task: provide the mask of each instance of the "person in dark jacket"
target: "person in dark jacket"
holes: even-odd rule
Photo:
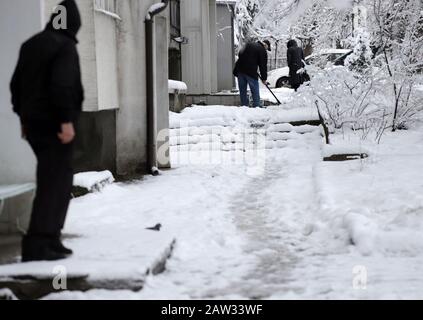
[[[260,77],[263,83],[266,83],[267,79],[267,68],[268,56],[266,50],[271,51],[271,46],[269,40],[254,42],[247,43],[244,48],[240,51],[238,60],[235,65],[234,74],[238,79],[241,101],[242,106],[249,106],[249,101],[247,93],[247,87],[249,86],[253,97],[254,107],[260,107],[260,94],[258,78],[259,78],[258,71],[260,69]]]
[[[304,53],[302,48],[298,47],[296,40],[290,40],[288,43],[287,59],[288,67],[289,67],[290,83],[291,86],[296,92],[303,82],[303,79],[301,73],[297,72],[304,67]]]
[[[78,8],[74,0],[65,0],[59,4],[44,31],[32,37],[22,45],[17,66],[10,85],[14,112],[20,117],[23,137],[28,141],[35,154],[37,161],[37,189],[32,211],[29,229],[22,242],[22,261],[59,260],[69,255],[73,252],[61,243],[61,230],[63,229],[70,200],[73,181],[72,159],[73,155],[74,125],[78,118],[84,97],[81,79],[79,58],[76,47],[77,43],[76,36],[81,26],[81,20]],[[67,18],[60,23],[63,15]]]

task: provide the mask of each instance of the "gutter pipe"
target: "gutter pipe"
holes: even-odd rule
[[[155,71],[156,60],[155,55],[155,34],[154,30],[155,16],[165,10],[168,6],[169,0],[163,0],[159,3],[153,4],[149,9],[145,19],[146,39],[146,61],[147,85],[146,83],[147,91],[147,138],[148,160],[148,165],[150,172],[153,176],[159,175],[157,152],[157,121],[156,98],[156,78],[154,73]]]

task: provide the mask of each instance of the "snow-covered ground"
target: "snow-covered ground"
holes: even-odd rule
[[[109,246],[109,256],[125,258],[130,247],[143,247],[136,239],[137,229],[161,222],[164,232],[176,235],[177,245],[164,273],[147,277],[144,289],[140,292],[92,290],[86,293],[70,292],[49,295],[46,299],[253,299],[340,299],[423,298],[423,235],[423,170],[419,169],[423,161],[423,126],[416,125],[412,130],[386,134],[380,145],[332,136],[333,145],[369,153],[370,158],[340,163],[321,161],[325,152],[320,134],[299,134],[276,147],[226,152],[219,149],[208,152],[202,148],[195,150],[178,148],[178,142],[172,148],[173,169],[156,178],[150,177],[130,183],[107,186],[101,193],[74,200],[69,214],[68,233],[93,234],[93,228],[111,231],[103,243],[86,242],[94,253],[97,246]],[[288,121],[287,112],[276,108],[264,110],[217,107],[194,107],[179,115],[171,114],[172,130],[180,130],[188,124],[197,128],[186,129],[186,136],[195,136],[200,128],[218,126],[240,130],[234,123],[261,124],[270,118]],[[68,243],[77,250],[83,250],[83,241],[75,239]],[[265,122],[264,127],[268,129],[274,124]],[[135,255],[129,255],[132,262],[137,262]],[[190,144],[200,143],[194,139]]]
[[[144,290],[138,293],[97,291],[86,293],[68,293],[52,295],[48,298],[132,298],[136,299],[223,298],[268,298],[285,279],[296,259],[293,247],[301,242],[304,233],[303,226],[306,222],[298,212],[311,212],[310,203],[302,201],[313,196],[312,166],[301,164],[320,161],[321,135],[305,135],[303,139],[287,141],[286,150],[276,149],[271,153],[266,149],[261,150],[265,156],[265,162],[255,162],[256,154],[246,152],[244,164],[232,153],[224,152],[219,163],[207,164],[209,159],[205,152],[176,152],[171,155],[179,163],[174,163],[175,169],[156,179],[150,178],[137,185],[148,200],[143,209],[147,212],[154,212],[163,225],[177,233],[177,243],[174,254],[168,263],[165,273],[148,279]],[[290,216],[282,217],[281,212],[286,212]],[[289,220],[285,226],[284,219]],[[249,170],[253,168],[263,170]]]

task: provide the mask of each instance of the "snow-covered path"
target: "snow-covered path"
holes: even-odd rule
[[[290,286],[290,275],[306,247],[305,237],[309,231],[309,220],[315,206],[312,173],[314,163],[320,160],[320,145],[318,140],[310,141],[304,140],[302,145],[295,149],[291,148],[272,150],[267,152],[265,168],[261,174],[254,175],[241,182],[236,175],[228,176],[227,184],[236,186],[228,197],[226,223],[235,229],[234,242],[239,241],[236,250],[225,250],[227,254],[222,260],[208,247],[193,259],[191,247],[193,239],[179,239],[182,247],[177,246],[174,258],[169,261],[167,272],[151,279],[141,293],[141,298],[150,299],[163,297],[172,298],[209,298],[224,299],[231,298],[264,299],[293,290]],[[200,261],[206,261],[210,259],[215,260],[199,271]],[[236,168],[241,173],[245,169]],[[208,216],[207,212],[200,213]]]
[[[130,212],[131,224],[124,227],[131,233],[114,234],[114,239],[133,240],[138,225],[152,225],[158,221],[164,225],[163,231],[177,235],[177,245],[164,273],[148,277],[141,292],[92,290],[86,293],[70,292],[51,295],[47,299],[313,299],[374,299],[423,298],[423,238],[420,234],[422,223],[421,214],[423,206],[423,173],[417,168],[423,159],[423,146],[418,145],[423,136],[421,129],[388,136],[386,145],[368,146],[374,151],[368,160],[339,163],[322,163],[323,140],[318,130],[304,134],[273,134],[275,126],[285,130],[286,125],[270,124],[270,139],[287,139],[268,144],[256,155],[235,147],[230,153],[217,148],[208,153],[203,142],[215,140],[219,131],[189,130],[184,134],[196,135],[195,139],[173,139],[172,155],[173,169],[156,178],[149,177],[142,181],[129,184],[120,184],[106,188],[102,195],[77,201],[71,208],[82,212],[84,207],[98,206],[101,197],[121,204],[121,213]],[[209,109],[200,110],[206,120],[193,110],[188,110],[191,125],[198,123],[209,128],[218,123],[224,128],[221,138],[230,144],[239,140],[227,131],[232,125],[236,126],[232,133],[242,131],[239,124],[262,125],[269,117],[263,110],[246,110],[237,121],[233,121],[233,110],[223,109],[219,117],[218,110]],[[84,222],[71,223],[71,229],[83,229]],[[103,215],[109,209],[100,207]],[[278,111],[271,118],[278,118]],[[205,132],[214,138],[209,140]]]
[[[219,248],[204,247],[198,255],[193,255],[193,246],[202,246],[191,234],[185,239],[179,238],[174,257],[169,262],[167,272],[151,279],[140,294],[145,299],[164,298],[210,298],[223,299],[232,298],[263,299],[270,298],[275,294],[289,291],[290,274],[304,250],[304,237],[309,231],[310,214],[316,205],[314,200],[313,167],[321,158],[322,137],[317,127],[314,132],[297,136],[296,139],[286,141],[283,148],[275,148],[262,150],[263,161],[257,163],[263,167],[251,169],[251,164],[248,160],[243,163],[221,163],[212,169],[219,176],[226,177],[224,185],[209,184],[226,193],[224,207],[224,217],[221,221],[221,227],[234,233],[225,235],[224,245]],[[190,152],[191,158],[182,156],[176,151],[175,157],[181,160],[178,165],[182,168],[191,167],[194,153]],[[208,170],[204,164],[196,168],[200,170]],[[208,217],[209,213],[201,210],[201,215]],[[215,240],[219,241],[219,229]],[[196,155],[201,159],[201,151]],[[225,186],[232,186],[228,190]]]
[[[148,278],[143,290],[137,293],[128,292],[92,291],[85,293],[64,293],[51,296],[47,298],[131,298],[135,299],[228,298],[269,298],[277,292],[285,292],[291,271],[303,250],[303,239],[307,229],[308,216],[314,204],[313,195],[312,169],[315,163],[321,160],[322,138],[318,127],[305,134],[293,134],[277,148],[270,145],[254,153],[238,151],[225,152],[213,150],[210,154],[203,151],[180,151],[174,146],[172,155],[173,169],[156,178],[150,178],[135,185],[127,186],[127,195],[122,194],[126,185],[119,185],[119,199],[125,199],[124,211],[144,211],[144,226],[160,221],[164,227],[163,232],[170,232],[176,235],[177,241],[173,255],[168,262],[166,271],[162,274]],[[261,110],[243,110],[247,117],[246,123],[258,123],[269,116]],[[289,113],[290,120],[293,114]]]
[[[238,230],[246,237],[247,242],[244,248],[244,253],[256,257],[256,263],[243,283],[239,283],[239,294],[245,297],[256,299],[265,299],[282,290],[286,290],[285,286],[289,283],[290,272],[299,259],[298,252],[302,251],[304,223],[313,205],[313,197],[311,171],[311,161],[303,164],[308,172],[298,172],[300,167],[292,163],[294,159],[280,154],[280,157],[275,157],[275,162],[267,166],[264,175],[250,180],[241,192],[234,197],[231,208]],[[299,188],[293,185],[294,181],[300,182]],[[303,199],[311,199],[305,204]],[[292,207],[296,201],[295,209]]]

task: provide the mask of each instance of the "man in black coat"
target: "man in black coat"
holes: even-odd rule
[[[249,101],[247,93],[248,86],[249,86],[253,97],[254,107],[260,107],[260,91],[258,79],[258,70],[260,70],[260,77],[263,83],[266,83],[267,79],[267,68],[268,56],[266,50],[271,51],[271,46],[269,40],[254,42],[247,43],[244,48],[240,51],[238,60],[235,65],[234,74],[238,79],[241,101],[242,106],[249,106]]]
[[[18,63],[11,82],[12,102],[14,111],[20,117],[23,137],[27,139],[37,158],[37,189],[28,231],[22,242],[22,261],[58,260],[72,254],[71,250],[63,246],[61,239],[61,230],[63,229],[70,200],[73,181],[72,159],[73,155],[74,125],[80,113],[83,100],[83,88],[81,82],[79,58],[76,47],[77,43],[76,36],[81,26],[81,19],[75,0],[64,0],[56,9],[44,31],[32,37],[22,45]]]
[[[304,68],[304,53],[302,48],[298,47],[296,40],[290,40],[288,43],[287,59],[288,67],[289,67],[290,83],[291,87],[297,91],[297,90],[303,82],[303,78],[301,73],[297,73],[300,69]]]

